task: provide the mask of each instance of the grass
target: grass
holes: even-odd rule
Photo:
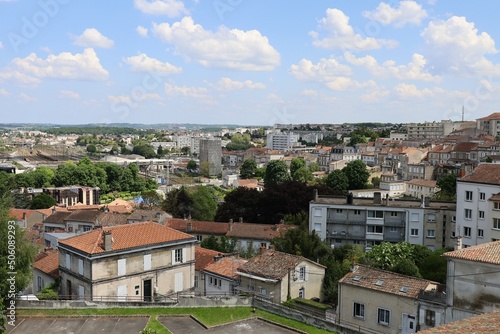
[[[229,308],[120,308],[98,309],[44,309],[18,310],[18,316],[65,316],[76,315],[80,316],[89,315],[125,315],[147,315],[151,316],[146,329],[156,330],[157,334],[170,333],[157,319],[157,315],[192,315],[208,327],[219,325],[239,320],[251,318],[257,316],[277,323],[304,331],[308,333],[317,334],[331,333],[331,332],[314,327],[301,322],[286,318],[258,309],[253,312],[253,308],[249,307],[233,307]]]

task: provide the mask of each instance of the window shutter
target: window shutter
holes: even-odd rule
[[[185,247],[183,248],[182,249],[182,261],[183,263],[187,262],[187,248]]]
[[[305,281],[308,281],[309,273],[308,266],[305,266]]]
[[[70,254],[65,254],[65,265],[67,269],[71,269],[71,258]]]
[[[144,255],[144,270],[151,270],[152,266],[151,261],[152,263],[151,258],[152,257],[151,254],[148,254]]]
[[[175,264],[175,249],[172,249],[171,254],[172,258],[171,259],[171,263],[174,264]]]

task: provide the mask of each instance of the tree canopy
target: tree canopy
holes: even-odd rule
[[[345,173],[341,170],[337,169],[329,173],[327,177],[326,178],[326,185],[335,191],[336,193],[344,195],[347,194],[347,191],[349,187],[349,180]]]
[[[40,193],[34,197],[32,202],[30,208],[35,210],[38,209],[46,209],[56,205],[57,203],[51,196],[45,193]]]
[[[257,169],[257,166],[255,160],[251,158],[249,158],[244,161],[240,168],[240,175],[242,179],[249,179],[254,177]]]
[[[267,164],[264,177],[264,183],[266,187],[274,184],[278,184],[292,180],[287,166],[285,162],[280,160],[273,160]]]
[[[366,167],[366,164],[361,160],[355,160],[348,163],[342,170],[348,178],[349,182],[349,190],[359,189],[363,189],[367,187],[368,181],[370,174]]]

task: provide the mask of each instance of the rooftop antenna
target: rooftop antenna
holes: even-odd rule
[[[464,122],[464,104],[462,107],[462,122]]]

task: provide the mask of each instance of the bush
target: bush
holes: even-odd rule
[[[58,298],[58,293],[51,288],[51,286],[45,286],[39,294],[37,294],[37,298],[40,300],[57,300]]]

